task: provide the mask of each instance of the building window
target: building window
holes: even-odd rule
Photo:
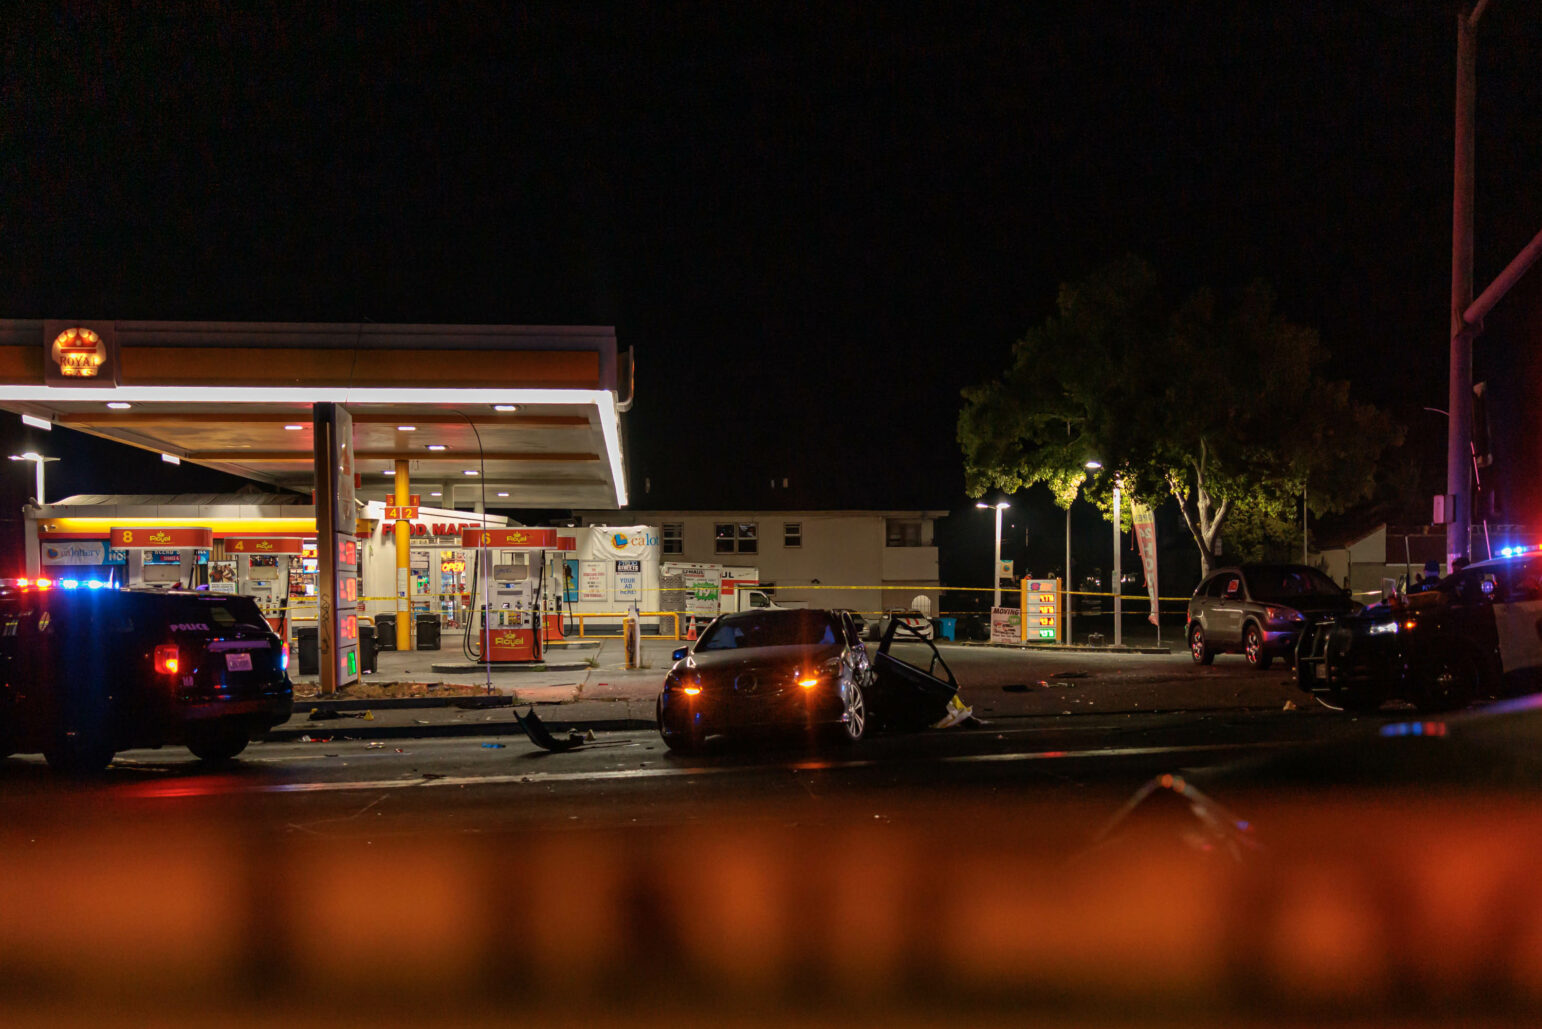
[[[918,519],[905,519],[891,518],[886,520],[886,547],[919,547],[923,545],[921,538],[922,522]]]
[[[683,553],[683,523],[665,523],[661,527],[662,553],[679,555]]]
[[[758,552],[757,523],[715,523],[715,552],[719,554],[753,554]]]
[[[789,548],[801,548],[801,523],[795,522],[784,523],[784,547]]]

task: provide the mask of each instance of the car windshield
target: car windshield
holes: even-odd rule
[[[827,613],[821,612],[793,611],[765,611],[749,615],[724,618],[713,624],[703,636],[697,648],[703,651],[741,649],[772,646],[834,644],[838,639],[836,625]]]
[[[1289,602],[1293,600],[1335,598],[1342,595],[1342,590],[1322,572],[1306,566],[1279,565],[1275,566],[1260,566],[1247,572],[1249,588],[1253,598],[1257,600]]]

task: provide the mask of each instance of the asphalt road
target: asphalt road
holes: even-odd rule
[[[842,824],[852,819],[925,818],[929,807],[1001,807],[1066,797],[1098,797],[1090,809],[1111,808],[1153,775],[1213,765],[1268,751],[1372,733],[1375,722],[1281,702],[1296,695],[1286,670],[1257,674],[1234,658],[1197,670],[1182,655],[1062,654],[952,648],[946,655],[983,724],[915,734],[876,736],[854,747],[817,746],[795,737],[714,741],[706,755],[674,756],[649,729],[597,733],[594,742],[565,754],[547,754],[513,731],[509,711],[469,716],[489,720],[485,735],[373,740],[345,738],[352,723],[331,723],[328,742],[257,742],[226,769],[209,769],[178,748],[124,752],[100,779],[60,781],[34,756],[0,761],[0,833],[69,832],[57,819],[63,804],[106,817],[192,817],[236,813],[254,829],[346,837],[463,831],[489,833],[547,825],[617,826],[707,824],[720,817],[775,825]],[[563,707],[553,705],[543,716],[560,723]],[[1071,828],[1067,846],[1087,826]]]
[[[499,725],[480,735],[258,743],[225,769],[206,768],[181,749],[125,752],[97,779],[62,780],[31,755],[0,762],[0,966],[0,1019],[10,1024],[99,1024],[130,1010],[181,1023],[434,1024],[520,1017],[556,1024],[1022,1024],[1025,1014],[1109,1024],[1238,1024],[1276,1016],[1316,1025],[1323,1013],[1372,1014],[1439,979],[1439,1015],[1535,1010],[1533,962],[1495,963],[1491,940],[1541,939],[1542,908],[1511,890],[1542,832],[1530,797],[1398,794],[1364,800],[1335,791],[1224,794],[1217,809],[1185,783],[1188,774],[1281,753],[1315,761],[1314,743],[1367,740],[1404,710],[1357,718],[1294,702],[1286,673],[1255,674],[1233,658],[1194,670],[1181,656],[948,653],[985,725],[871,738],[853,748],[823,749],[791,737],[717,742],[697,758],[669,754],[651,729],[600,732],[579,750],[550,755]],[[1445,735],[1375,748],[1417,771]],[[1117,817],[1138,789],[1173,775],[1127,818]]]

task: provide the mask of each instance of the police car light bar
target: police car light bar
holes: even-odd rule
[[[1498,552],[1498,556],[1506,558],[1516,556],[1526,553],[1542,550],[1542,545],[1534,546],[1514,546],[1501,548]]]

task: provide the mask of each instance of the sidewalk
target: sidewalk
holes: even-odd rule
[[[295,677],[294,717],[268,734],[270,740],[329,739],[378,739],[523,733],[512,715],[513,705],[536,705],[541,719],[559,728],[576,727],[598,730],[653,728],[655,703],[674,650],[684,645],[675,641],[643,638],[643,669],[625,671],[621,640],[596,641],[597,645],[567,650],[541,668],[495,669],[469,664],[458,651],[380,652],[375,673],[364,677],[360,685],[333,699],[316,696],[316,675]],[[370,695],[387,682],[414,694],[401,698]]]
[[[604,641],[581,673],[555,670],[434,673],[435,653],[381,654],[380,671],[368,679],[420,683],[423,694],[399,699],[356,697],[325,699],[313,695],[314,682],[297,681],[293,718],[268,734],[272,740],[388,739],[523,734],[513,716],[513,705],[534,706],[540,718],[559,732],[570,727],[600,731],[653,729],[655,702],[677,641],[643,639],[644,670],[624,671],[620,640]],[[993,648],[943,644],[942,651],[952,661],[971,653],[1011,651],[1020,656],[1003,684],[999,667],[992,675],[963,673],[962,699],[983,719],[1032,719],[1071,715],[1141,715],[1169,711],[1206,712],[1279,711],[1289,703],[1306,715],[1318,712],[1318,705],[1295,687],[1288,668],[1259,674],[1236,662],[1204,668],[1194,668],[1187,655],[1141,655],[1129,652],[1073,652],[1042,649]]]

